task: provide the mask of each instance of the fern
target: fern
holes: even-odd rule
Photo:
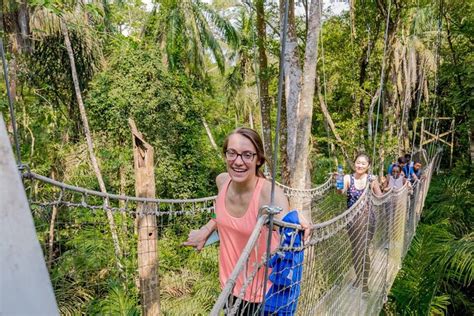
[[[385,306],[386,313],[444,315],[452,312],[457,308],[456,313],[463,314],[471,310],[472,305],[469,298],[469,288],[472,284],[474,276],[474,234],[472,230],[473,221],[472,206],[474,202],[471,190],[473,182],[470,178],[462,180],[454,176],[434,178],[428,196],[422,220],[403,264],[403,268],[399,273],[390,293],[390,302]]]

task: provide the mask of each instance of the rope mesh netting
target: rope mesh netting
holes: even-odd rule
[[[208,221],[214,212],[215,197],[186,200],[149,199],[112,195],[70,186],[30,172],[25,175],[25,187],[28,193],[38,236],[43,249],[58,304],[62,314],[78,310],[82,313],[95,313],[91,306],[105,307],[113,295],[136,299],[145,311],[148,307],[143,305],[153,301],[153,296],[159,296],[161,314],[215,314],[246,315],[250,312],[282,315],[295,313],[301,315],[370,315],[379,313],[411,242],[421,213],[433,171],[438,166],[440,158],[439,152],[425,166],[422,180],[395,190],[391,190],[380,197],[375,196],[367,189],[358,201],[350,208],[346,210],[346,197],[336,193],[332,179],[312,190],[297,190],[281,186],[287,196],[306,199],[311,210],[313,222],[311,238],[304,243],[298,225],[276,220],[277,229],[272,232],[272,253],[266,257],[266,242],[269,234],[267,215],[261,216],[247,245],[226,286],[221,290],[218,279],[218,246],[206,247],[199,253],[180,246],[191,229],[199,228]],[[263,295],[265,265],[269,272],[265,295]],[[87,304],[94,300],[102,302],[98,304]],[[184,251],[186,260],[182,260]]]

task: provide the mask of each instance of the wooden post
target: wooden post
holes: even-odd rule
[[[156,214],[149,214],[154,208],[153,206],[145,203],[138,203],[137,208],[138,236],[138,265],[139,273],[141,302],[143,315],[150,316],[159,315],[160,311],[158,269],[157,236]],[[142,135],[138,130],[133,120],[129,118],[129,124],[132,130],[135,178],[135,189],[137,197],[155,198],[155,185],[153,155],[154,151],[152,146],[145,141]]]

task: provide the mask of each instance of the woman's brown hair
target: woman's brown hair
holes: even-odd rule
[[[236,129],[229,134],[227,136],[224,141],[223,146],[223,154],[225,155],[227,149],[230,136],[234,134],[238,134],[246,138],[251,141],[254,146],[256,150],[257,162],[256,171],[256,175],[260,177],[265,177],[263,173],[259,168],[264,165],[266,161],[262,139],[256,131],[252,129],[244,127],[241,127]]]

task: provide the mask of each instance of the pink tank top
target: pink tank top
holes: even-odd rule
[[[260,193],[265,182],[265,178],[258,178],[256,186],[246,212],[242,217],[236,218],[229,214],[225,206],[225,197],[231,180],[230,178],[225,183],[217,198],[216,205],[216,221],[220,239],[219,258],[219,276],[222,289],[223,288],[236,264],[256,224],[258,214]],[[263,233],[260,236],[255,247],[251,252],[247,267],[243,270],[237,279],[233,291],[234,296],[238,297],[247,277],[250,277],[253,271],[254,264],[261,261],[266,252],[266,239],[268,235],[268,229],[264,227]],[[263,293],[264,267],[262,267],[252,281],[246,288],[243,299],[250,302],[261,302],[263,298]],[[278,244],[278,233],[274,231],[272,238],[272,251]],[[272,283],[267,283],[267,291],[270,287]]]

